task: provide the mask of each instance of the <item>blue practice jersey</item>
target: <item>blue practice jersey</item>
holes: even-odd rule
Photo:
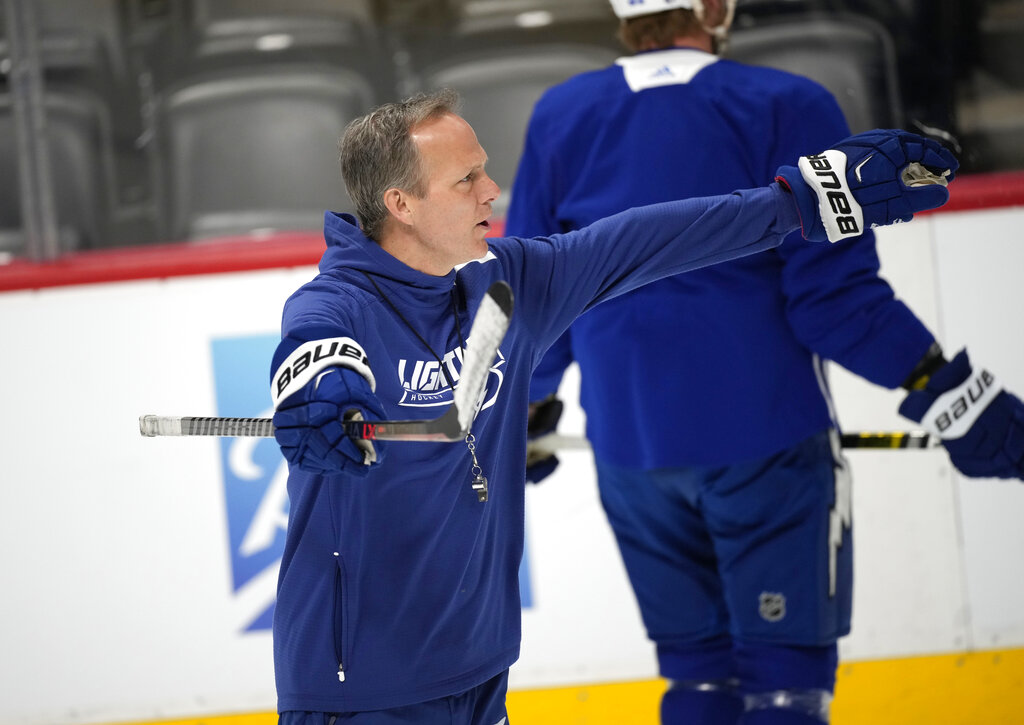
[[[775,247],[799,224],[792,198],[777,185],[705,199],[659,204],[612,217],[577,232],[534,239],[490,239],[490,254],[439,278],[421,273],[397,260],[360,232],[352,216],[327,214],[325,226],[327,245],[318,276],[289,297],[284,309],[281,340],[271,370],[304,341],[349,336],[365,349],[384,411],[390,419],[436,418],[453,399],[441,364],[457,382],[461,368],[461,335],[468,333],[476,307],[493,281],[506,280],[512,288],[516,304],[510,327],[491,370],[483,403],[472,428],[480,464],[489,481],[489,501],[481,504],[471,486],[471,459],[464,443],[390,442],[382,463],[362,478],[289,470],[290,515],[274,620],[274,648],[279,710],[338,712],[391,708],[461,692],[482,683],[509,667],[518,656],[520,625],[518,570],[523,548],[526,421],[530,378],[542,355],[580,313],[595,304],[663,276]],[[609,356],[629,357],[629,350],[612,349]]]
[[[587,414],[587,433],[599,458],[615,465],[642,468],[738,462],[763,457],[788,447],[831,424],[820,358],[831,359],[873,382],[891,388],[899,386],[932,343],[933,337],[882,280],[872,233],[830,246],[809,243],[796,233],[772,251],[651,284],[586,313],[548,354],[534,378],[532,401],[556,391],[565,366],[577,359],[581,370],[581,402]],[[548,91],[537,103],[529,128],[507,218],[507,233],[526,236],[580,228],[606,215],[648,203],[720,193],[770,183],[777,168],[802,155],[819,152],[850,134],[837,103],[823,87],[807,79],[772,69],[746,66],[694,49],[670,49],[624,58],[609,68],[581,74]]]

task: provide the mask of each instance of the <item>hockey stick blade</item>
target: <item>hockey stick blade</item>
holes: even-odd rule
[[[925,431],[898,431],[894,432],[850,432],[841,435],[841,444],[843,449],[871,449],[880,450],[917,449],[933,448],[941,445],[941,440]],[[590,446],[586,438],[582,436],[551,433],[529,442],[530,450],[539,455],[547,455],[566,450],[588,450]]]
[[[512,291],[507,283],[499,281],[491,285],[481,302],[469,332],[459,382],[453,394],[453,402],[441,417],[433,420],[407,420],[379,421],[347,420],[342,423],[347,436],[354,439],[451,442],[464,439],[468,434],[478,406],[484,396],[491,367],[510,323],[514,303]],[[274,427],[270,418],[189,417],[142,415],[139,420],[140,434],[147,437],[167,436],[274,437]]]

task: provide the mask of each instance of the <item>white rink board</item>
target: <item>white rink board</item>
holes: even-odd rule
[[[229,580],[223,492],[215,439],[144,439],[137,432],[140,413],[199,414],[213,410],[209,341],[215,336],[277,332],[283,300],[310,273],[310,269],[123,283],[0,295],[0,328],[10,347],[0,359],[0,371],[11,383],[4,392],[6,414],[0,423],[9,523],[0,529],[0,548],[4,553],[5,609],[0,677],[5,683],[0,723],[33,725],[170,718],[184,715],[274,709],[270,638],[268,633],[237,634],[247,614],[245,597],[233,595]]]
[[[0,333],[7,344],[0,371],[6,383],[0,434],[9,515],[0,535],[5,591],[0,677],[5,684],[0,719],[6,725],[47,725],[146,720],[274,709],[270,633],[241,631],[274,592],[271,567],[235,591],[226,519],[225,480],[218,443],[211,439],[143,439],[136,430],[140,413],[199,415],[215,412],[219,381],[214,379],[211,340],[277,335],[283,299],[314,272],[309,268],[0,293]],[[1014,483],[960,480],[942,452],[853,452],[857,580],[853,634],[841,643],[844,659],[862,659],[1024,645],[1024,586],[1018,555],[1024,548],[1024,487]],[[533,607],[524,612],[523,655],[510,676],[515,689],[654,677],[654,660],[599,504],[588,452],[566,452],[556,475],[528,491],[527,535]],[[1019,340],[1024,298],[1017,276],[1024,267],[1024,252],[1015,229],[1024,219],[1024,210],[935,215],[880,233],[883,273],[953,352],[964,343],[1012,389],[1024,392],[1024,351]],[[833,369],[832,379],[842,422],[846,428],[908,427],[894,412],[900,397]],[[567,434],[584,430],[572,370],[563,387],[569,403],[561,428]]]
[[[1024,222],[1024,209],[1018,208],[980,213],[944,214],[935,236],[937,275],[945,334],[952,352],[966,345],[973,359],[989,368],[1008,390],[1024,396],[1024,239],[1020,231]],[[973,647],[981,649],[1004,648],[1024,644],[1024,524],[1024,487],[1019,483],[995,480],[976,481],[957,476],[959,501],[964,533],[964,558]]]

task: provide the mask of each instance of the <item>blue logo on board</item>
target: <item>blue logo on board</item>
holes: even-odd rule
[[[284,547],[288,511],[287,484],[287,466],[273,438],[222,438],[219,442],[225,499],[233,594],[243,610],[241,619],[243,631],[270,630],[275,601],[277,574]],[[269,365],[279,339],[276,335],[213,339],[212,349],[217,415],[227,417],[270,417],[272,413],[269,383]]]
[[[243,632],[271,629],[276,594],[277,575],[284,550],[288,511],[287,484],[287,466],[273,438],[223,438],[219,441],[231,566],[232,590],[238,603],[244,610],[241,618]],[[217,415],[224,417],[271,417],[273,412],[270,395],[269,366],[279,338],[276,334],[216,339],[211,342]],[[519,577],[522,605],[526,609],[534,605],[529,573],[528,552],[524,551]]]

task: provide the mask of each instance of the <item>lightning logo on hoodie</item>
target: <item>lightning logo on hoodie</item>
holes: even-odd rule
[[[399,359],[397,366],[398,378],[404,392],[398,404],[407,407],[429,407],[450,405],[453,400],[453,390],[449,383],[449,377],[457,386],[460,379],[463,360],[463,352],[460,346],[444,354],[440,362],[436,359],[423,360]],[[491,367],[483,402],[479,410],[487,408],[495,403],[503,381],[505,359],[500,350]]]

